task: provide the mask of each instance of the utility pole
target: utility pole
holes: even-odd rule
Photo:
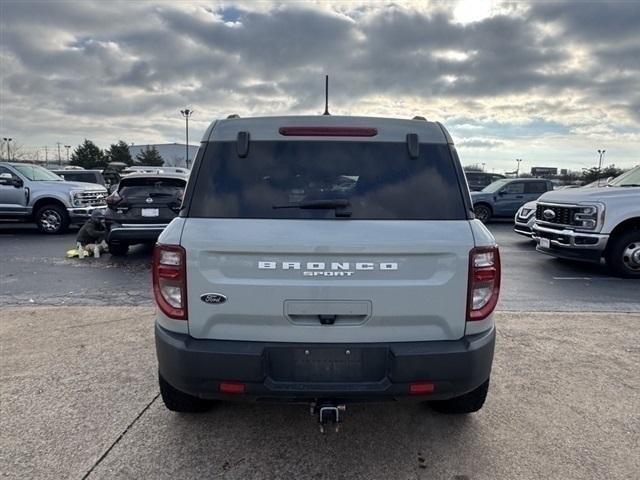
[[[48,147],[46,146],[44,146],[45,154],[45,163],[48,167]]]
[[[186,167],[188,170],[189,166],[189,131],[188,122],[194,111],[187,108],[187,109],[182,110],[180,111],[186,122],[186,148],[185,146],[186,154],[185,158],[186,163]]]
[[[522,160],[523,159],[516,159],[517,164],[516,177],[517,178],[519,178],[520,164]]]
[[[606,150],[602,149],[603,150],[597,150],[597,151],[599,155],[599,159],[598,172],[599,174],[601,171],[602,165],[602,161]]]
[[[58,162],[59,166],[61,166],[61,154],[60,149],[61,143],[59,142],[57,142],[57,146]]]
[[[64,145],[64,146],[66,150],[67,164],[69,164],[70,160],[69,155],[69,151],[71,147],[70,145]]]
[[[11,161],[10,148],[10,142],[14,139],[7,137],[3,137],[3,141],[6,142],[7,152],[7,161]]]

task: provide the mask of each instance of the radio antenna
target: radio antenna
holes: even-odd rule
[[[328,102],[329,102],[328,98],[329,92],[328,93],[329,83],[329,76],[325,74],[325,110],[323,114],[324,115],[330,115],[328,107]]]

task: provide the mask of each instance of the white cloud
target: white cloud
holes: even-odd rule
[[[181,141],[184,127],[178,110],[190,104],[195,110],[192,138],[198,138],[211,120],[233,113],[248,115],[318,113],[322,110],[324,73],[331,74],[331,109],[333,113],[406,117],[421,115],[448,123],[468,162],[482,157],[503,169],[516,157],[548,156],[552,145],[562,162],[585,163],[605,139],[611,143],[609,161],[624,165],[636,164],[640,123],[639,10],[630,3],[582,4],[574,16],[575,3],[540,3],[460,2],[453,8],[444,2],[318,2],[308,3],[260,2],[21,2],[6,0],[2,3],[0,58],[1,130],[26,145],[78,144],[86,136],[105,146],[121,138],[129,142]]]

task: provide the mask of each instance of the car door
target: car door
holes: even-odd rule
[[[28,214],[27,204],[28,202],[28,190],[25,186],[22,178],[9,168],[4,166],[0,166],[0,215],[7,216],[24,216]]]
[[[519,181],[515,181],[507,184],[495,195],[494,214],[498,216],[513,216],[521,205],[525,203],[524,197],[525,193],[525,186],[524,182]]]

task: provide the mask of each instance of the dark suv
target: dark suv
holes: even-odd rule
[[[51,171],[65,180],[69,181],[91,183],[106,186],[105,178],[100,170],[90,170],[60,169],[52,169]]]
[[[132,244],[155,242],[160,234],[172,219],[176,217],[179,212],[187,179],[187,175],[170,173],[160,174],[132,174],[122,178],[115,192],[107,198],[108,209],[106,215],[106,220],[109,231],[107,241],[111,255],[125,255]]]
[[[496,181],[506,177],[503,175],[497,174],[478,171],[465,171],[465,174],[469,188],[472,192],[475,191],[480,191],[487,186]]]

